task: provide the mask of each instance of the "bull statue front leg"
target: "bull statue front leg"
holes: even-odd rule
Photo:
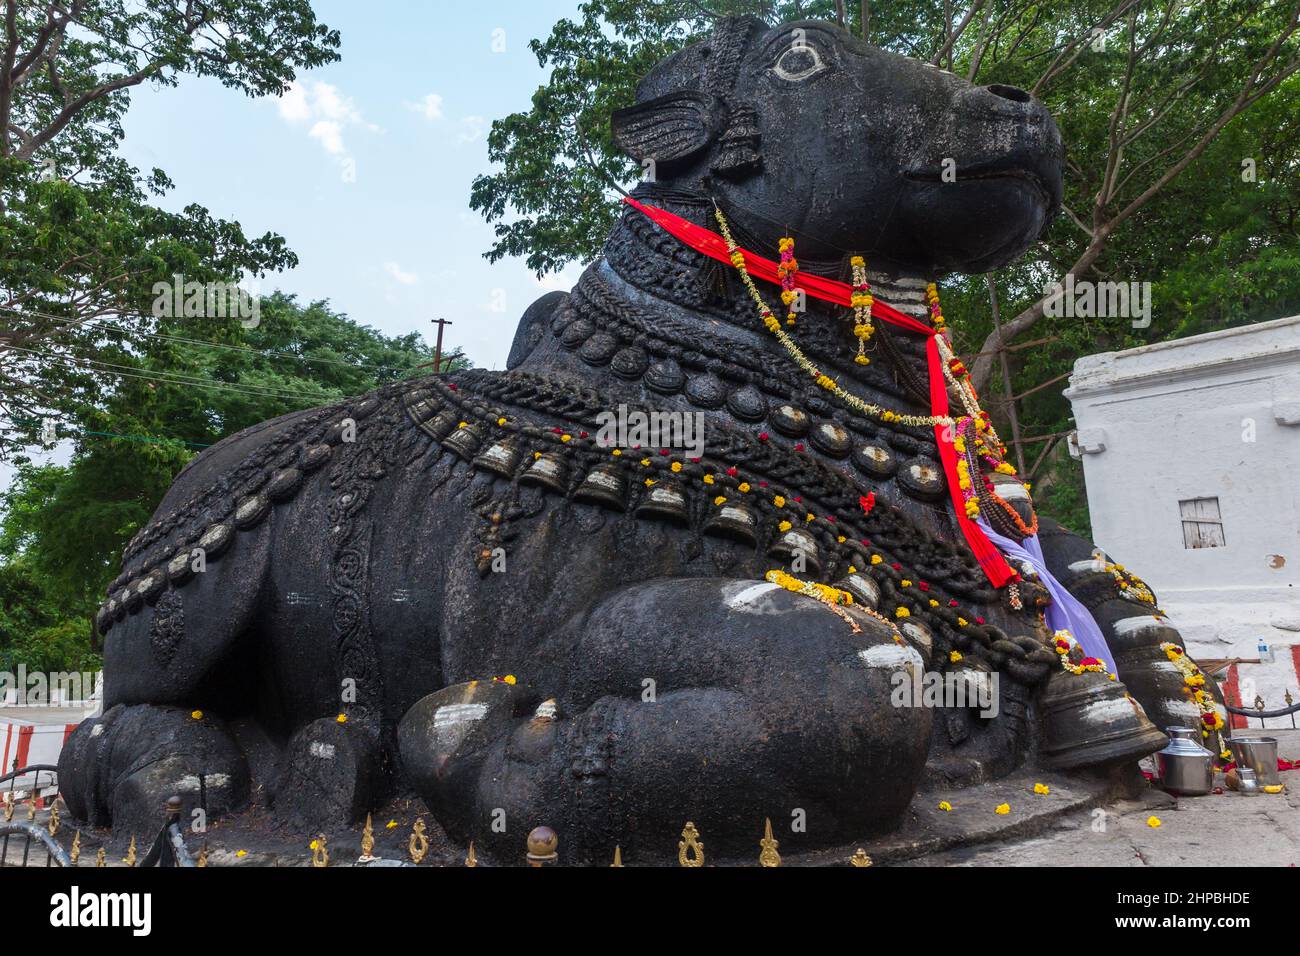
[[[789,836],[790,848],[826,846],[894,828],[911,800],[926,762],[932,710],[894,706],[890,698],[898,673],[918,674],[927,661],[891,624],[856,606],[837,606],[761,581],[703,578],[659,580],[620,589],[551,639],[553,652],[566,654],[572,666],[552,699],[541,701],[524,686],[495,681],[456,684],[421,700],[404,717],[398,734],[404,769],[435,815],[453,837],[503,861],[516,859],[530,829],[543,824],[569,836],[560,851],[568,862],[607,862],[618,843],[631,860],[663,856],[687,821],[696,823],[712,852],[725,855],[751,852],[767,819],[804,822]]]

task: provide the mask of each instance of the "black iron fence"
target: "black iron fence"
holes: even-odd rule
[[[0,822],[0,867],[73,867],[81,865],[82,847],[80,831],[75,831],[71,844],[65,847],[59,838],[61,833],[66,841],[66,830],[61,819],[56,767],[52,765],[33,765],[14,769],[0,777],[0,791],[4,804],[3,818]],[[163,825],[139,865],[143,867],[199,867],[207,865],[202,852],[197,862],[189,853],[180,824],[182,805],[180,797],[174,796],[166,802]],[[94,867],[106,866],[106,847],[100,844],[94,856]],[[127,866],[136,866],[136,845],[133,837],[124,860]]]

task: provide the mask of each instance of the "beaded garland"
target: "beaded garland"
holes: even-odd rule
[[[888,552],[865,538],[851,538],[867,530],[858,523],[876,510],[857,501],[852,513],[831,507],[831,513],[814,513],[798,491],[770,485],[761,474],[691,458],[679,459],[665,449],[654,454],[638,447],[599,447],[594,436],[578,428],[557,426],[549,428],[526,425],[505,412],[477,406],[473,397],[458,398],[459,388],[455,382],[442,383],[435,380],[425,386],[460,406],[460,421],[534,442],[529,459],[537,460],[549,441],[554,449],[603,453],[640,473],[635,484],[651,487],[663,478],[702,484],[716,509],[730,502],[748,501],[779,516],[782,533],[798,525],[835,540],[848,575],[860,573],[855,565],[859,562],[871,568],[870,575],[882,589],[881,599],[894,602],[893,615],[903,620],[915,612],[924,612],[940,625],[953,629],[948,632],[967,653],[989,645],[996,633],[988,634],[985,618],[962,608],[956,599],[939,600],[935,587],[906,570],[901,563],[886,556]],[[818,584],[810,596],[829,595],[842,589]],[[893,622],[856,602],[859,611],[889,625]],[[760,434],[759,444],[766,442],[767,434]],[[462,378],[472,378],[474,373],[462,373]]]
[[[907,415],[885,409],[848,392],[816,366],[785,331],[768,306],[750,275],[721,208],[715,208],[715,216],[732,261],[764,324],[788,352],[793,360],[821,386],[855,410],[889,423],[926,427],[941,425],[954,429],[958,479],[966,516],[973,520],[981,514],[971,464],[975,458],[966,454],[963,432],[972,433],[978,452],[992,470],[1014,476],[1016,470],[1005,461],[1006,449],[993,427],[990,416],[981,407],[967,369],[953,353],[945,335],[935,336],[946,384],[957,394],[967,414],[958,421],[950,417]],[[865,259],[856,255],[851,260],[854,276],[852,303],[854,314],[854,335],[859,339],[855,362],[866,365],[869,361],[864,354],[865,344],[874,331],[870,318],[873,301],[866,278]],[[780,239],[782,299],[788,305],[794,301],[794,276],[798,268],[793,256],[794,240],[788,237]],[[1023,522],[1010,504],[1004,501],[982,476],[985,494],[1000,505],[1022,535],[1037,533],[1037,518],[1031,527]],[[931,282],[926,289],[934,328],[943,331],[945,324],[935,285]],[[786,324],[793,324],[794,312],[790,312]]]
[[[932,428],[938,425],[949,426],[954,422],[951,417],[901,414],[864,400],[844,389],[815,365],[784,330],[766,303],[745,266],[744,258],[733,238],[726,220],[720,209],[716,209],[715,214],[730,255],[730,260],[737,270],[748,293],[760,312],[763,323],[788,352],[795,363],[815,380],[817,384],[860,413],[888,423],[896,423],[923,428]]]

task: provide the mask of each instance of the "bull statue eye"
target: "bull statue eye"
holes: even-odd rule
[[[805,42],[792,45],[783,52],[772,68],[772,72],[782,79],[789,81],[802,81],[826,69],[825,65],[815,47]]]

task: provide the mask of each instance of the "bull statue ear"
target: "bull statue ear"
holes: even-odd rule
[[[694,156],[714,142],[725,126],[727,114],[726,105],[716,96],[696,91],[679,91],[613,112],[611,119],[611,128],[614,140],[622,150],[639,163],[650,160],[660,165],[680,162]]]

